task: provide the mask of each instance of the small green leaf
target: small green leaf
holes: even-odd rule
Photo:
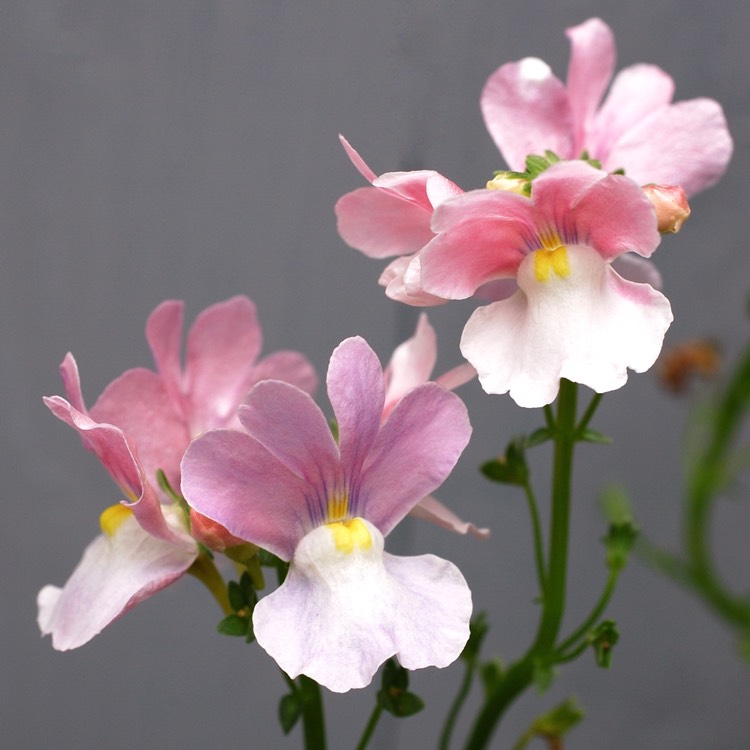
[[[523,436],[512,440],[507,446],[505,455],[490,460],[481,465],[480,470],[488,479],[498,482],[523,486],[528,478],[528,469],[525,457],[525,446],[526,440]]]
[[[481,665],[480,670],[480,676],[486,696],[493,691],[503,678],[505,672],[503,663],[498,659],[493,659]]]
[[[234,614],[230,614],[218,623],[217,628],[218,632],[225,635],[234,636],[246,636],[251,625],[249,618]]]
[[[528,448],[535,447],[552,439],[553,435],[551,430],[545,426],[537,429],[529,435],[526,441],[526,445]]]
[[[287,735],[297,722],[302,712],[302,704],[299,695],[295,693],[291,693],[283,696],[280,701],[279,706],[279,718],[283,732]]]
[[[527,730],[513,747],[513,750],[522,750],[536,737],[548,740],[550,747],[561,747],[560,741],[570,730],[581,722],[585,714],[575,699],[568,699],[548,712],[536,718]]]
[[[384,665],[381,689],[378,693],[378,700],[383,709],[397,717],[411,716],[424,708],[424,702],[415,694],[408,691],[408,672],[393,659],[389,659]]]
[[[547,661],[536,660],[533,665],[533,680],[537,690],[541,694],[546,692],[550,687],[554,681],[556,675],[555,671]]]
[[[596,444],[611,444],[612,438],[598,431],[587,428],[578,434],[578,440]]]

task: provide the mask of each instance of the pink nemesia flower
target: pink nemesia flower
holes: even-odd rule
[[[43,635],[52,633],[53,645],[58,651],[76,648],[98,634],[105,626],[144,599],[178,579],[199,555],[196,539],[218,550],[242,541],[213,525],[210,529],[195,514],[190,528],[184,513],[157,489],[157,470],[163,469],[173,487],[179,487],[179,463],[190,439],[203,430],[219,426],[240,427],[234,412],[253,384],[267,377],[289,380],[304,389],[313,390],[317,379],[308,361],[295,352],[277,352],[256,363],[261,345],[261,333],[252,301],[238,296],[205,309],[198,317],[188,335],[186,366],[183,371],[180,361],[183,303],[169,300],[158,306],[147,320],[146,333],[158,370],[130,369],[111,383],[89,411],[84,404],[77,366],[71,354],[66,355],[60,369],[68,400],[57,395],[43,399],[52,412],[78,432],[85,447],[95,453],[126,497],[114,514],[111,508],[102,515],[102,534],[91,543],[64,588],[45,586],[38,596],[38,621]]]
[[[501,66],[487,81],[481,96],[481,107],[487,128],[510,168],[523,171],[527,155],[551,150],[563,159],[576,159],[585,151],[608,171],[620,169],[641,185],[652,182],[667,185],[680,185],[690,196],[716,183],[724,172],[731,156],[733,146],[721,105],[712,99],[701,98],[671,104],[675,84],[670,76],[656,66],[644,64],[633,65],[621,71],[613,80],[616,52],[612,31],[601,19],[593,18],[566,31],[571,43],[571,53],[566,86],[553,75],[548,65],[538,58],[527,58]],[[602,98],[611,80],[612,85],[602,105]]]
[[[471,429],[465,407],[458,397],[433,382],[411,389],[381,424],[386,394],[379,359],[362,338],[350,338],[341,343],[332,354],[327,377],[328,393],[338,425],[339,442],[334,439],[325,416],[306,393],[287,383],[268,381],[256,385],[238,414],[247,434],[223,429],[206,433],[190,444],[182,463],[182,489],[190,505],[236,534],[291,562],[284,584],[257,603],[252,620],[257,641],[292,678],[303,673],[337,693],[367,685],[382,662],[395,654],[407,669],[448,665],[458,657],[469,635],[472,595],[455,565],[431,555],[403,558],[383,552],[383,539],[422,497],[439,486],[451,471],[469,439]]]
[[[385,404],[382,417],[383,422],[403,396],[411,389],[430,381],[437,357],[437,345],[436,334],[425,313],[420,313],[414,335],[395,349],[389,362],[384,371],[385,391]],[[464,521],[434,497],[429,496],[422,499],[411,511],[410,515],[436,524],[444,528],[460,534],[469,534],[484,540],[490,536],[490,529],[477,527],[472,523]],[[450,390],[459,387],[477,376],[475,370],[470,364],[463,364],[451,369],[433,381]]]
[[[600,171],[579,160],[555,164],[535,179],[531,198],[504,191],[476,190],[446,201],[436,209],[432,227],[439,233],[411,262],[405,281],[433,294],[456,299],[471,297],[478,286],[498,278],[516,278],[519,289],[509,298],[475,310],[462,335],[461,351],[474,368],[486,393],[509,393],[520,406],[535,407],[553,402],[563,377],[603,392],[621,387],[627,379],[627,367],[641,372],[649,368],[657,357],[672,316],[668,300],[650,286],[625,280],[614,271],[610,262],[628,250],[648,258],[660,242],[653,206],[641,188],[629,178]]]

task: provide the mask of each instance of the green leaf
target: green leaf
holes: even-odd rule
[[[424,708],[424,702],[415,694],[408,691],[408,672],[393,659],[389,659],[384,665],[381,689],[378,693],[378,700],[383,709],[397,717],[405,717],[415,714]]]
[[[578,434],[578,440],[596,444],[612,444],[612,438],[598,431],[587,428]]]
[[[554,681],[556,674],[550,663],[546,661],[536,660],[533,665],[533,681],[539,694],[545,693],[550,687]]]
[[[291,693],[283,696],[280,701],[279,706],[279,718],[283,732],[287,735],[297,722],[302,712],[302,703],[298,693]]]
[[[521,437],[513,439],[507,446],[505,455],[490,460],[481,465],[480,470],[486,477],[492,481],[522,486],[526,483],[528,476],[528,468],[525,457],[525,451],[526,437]]]
[[[246,636],[251,625],[250,619],[236,614],[230,614],[218,623],[217,628],[218,632],[225,635],[234,636]]]
[[[504,666],[501,660],[497,659],[493,659],[481,665],[480,670],[480,676],[486,696],[493,691],[503,678],[505,673]]]
[[[543,427],[537,429],[529,435],[526,441],[526,445],[528,448],[535,447],[554,438],[552,432],[548,427]]]
[[[548,712],[537,717],[515,745],[512,750],[522,750],[536,737],[548,740],[551,747],[561,747],[560,743],[563,737],[584,718],[584,712],[575,699],[570,698],[558,705]]]

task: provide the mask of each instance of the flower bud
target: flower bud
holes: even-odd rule
[[[663,234],[668,233],[675,233],[679,231],[691,212],[684,190],[678,186],[649,184],[642,188],[653,205],[656,212],[659,232]]]
[[[492,190],[498,190],[517,193],[523,195],[528,195],[529,181],[524,175],[516,172],[509,172],[497,172],[491,181],[487,181],[486,188]]]

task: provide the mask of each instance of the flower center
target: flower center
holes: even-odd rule
[[[335,492],[328,498],[326,518],[329,523],[344,520],[348,514],[348,492],[344,491]]]
[[[556,232],[540,233],[541,247],[534,252],[534,273],[537,281],[542,282],[548,281],[553,272],[561,278],[568,278],[570,271],[567,249]]]
[[[327,524],[327,528],[331,531],[336,548],[341,552],[348,554],[352,553],[356,547],[362,550],[368,550],[372,545],[372,537],[370,532],[361,518],[355,518],[347,521],[339,521]]]
[[[118,503],[105,509],[100,516],[100,526],[103,532],[109,537],[113,537],[116,532],[125,520],[132,515],[132,510],[124,505]]]

